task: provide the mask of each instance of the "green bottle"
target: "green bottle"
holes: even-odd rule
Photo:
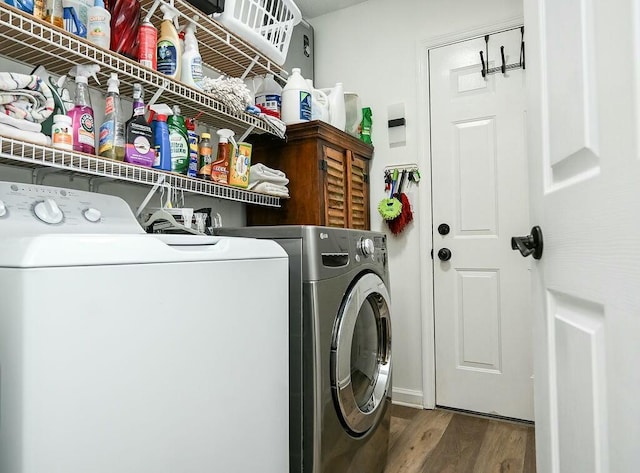
[[[371,108],[365,106],[362,110],[363,117],[361,123],[361,130],[360,137],[363,142],[370,144],[372,144],[371,134],[372,120],[372,113]]]
[[[187,174],[189,162],[189,144],[186,124],[184,118],[178,105],[173,106],[173,114],[168,117],[167,122],[171,152],[171,170],[176,173]]]

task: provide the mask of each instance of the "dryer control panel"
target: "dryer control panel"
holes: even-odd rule
[[[118,197],[83,191],[31,184],[0,182],[0,235],[7,236],[60,233],[81,233],[138,234],[144,232],[127,203]]]

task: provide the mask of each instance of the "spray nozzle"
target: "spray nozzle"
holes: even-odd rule
[[[163,115],[167,117],[174,114],[172,110],[168,105],[162,103],[158,104],[157,103],[147,107],[151,110],[148,122],[150,122],[154,120],[155,115]]]
[[[169,20],[174,22],[174,24],[177,23],[177,19],[180,14],[178,9],[172,5],[167,3],[162,3],[160,8],[164,15],[162,20]]]
[[[108,92],[119,92],[119,86],[120,82],[118,78],[118,74],[116,73],[111,73],[110,77],[107,83],[108,85]]]
[[[100,84],[96,73],[100,71],[100,66],[96,64],[91,64],[87,65],[76,65],[70,70],[69,74],[76,77],[76,83],[88,83],[88,78],[89,76],[93,77],[98,84]]]
[[[227,143],[230,141],[235,145],[236,145],[235,141],[233,138],[235,134],[233,130],[227,129],[221,129],[216,132],[219,136],[219,142],[222,143]]]

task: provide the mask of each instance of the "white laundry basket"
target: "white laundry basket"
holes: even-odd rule
[[[280,66],[285,62],[294,26],[301,21],[301,12],[292,0],[226,0],[224,12],[217,18],[227,29],[236,34],[265,55]]]

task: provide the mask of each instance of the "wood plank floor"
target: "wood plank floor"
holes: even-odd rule
[[[385,473],[536,473],[534,427],[529,425],[464,414],[446,410],[422,410],[393,405],[392,410],[389,457]]]

